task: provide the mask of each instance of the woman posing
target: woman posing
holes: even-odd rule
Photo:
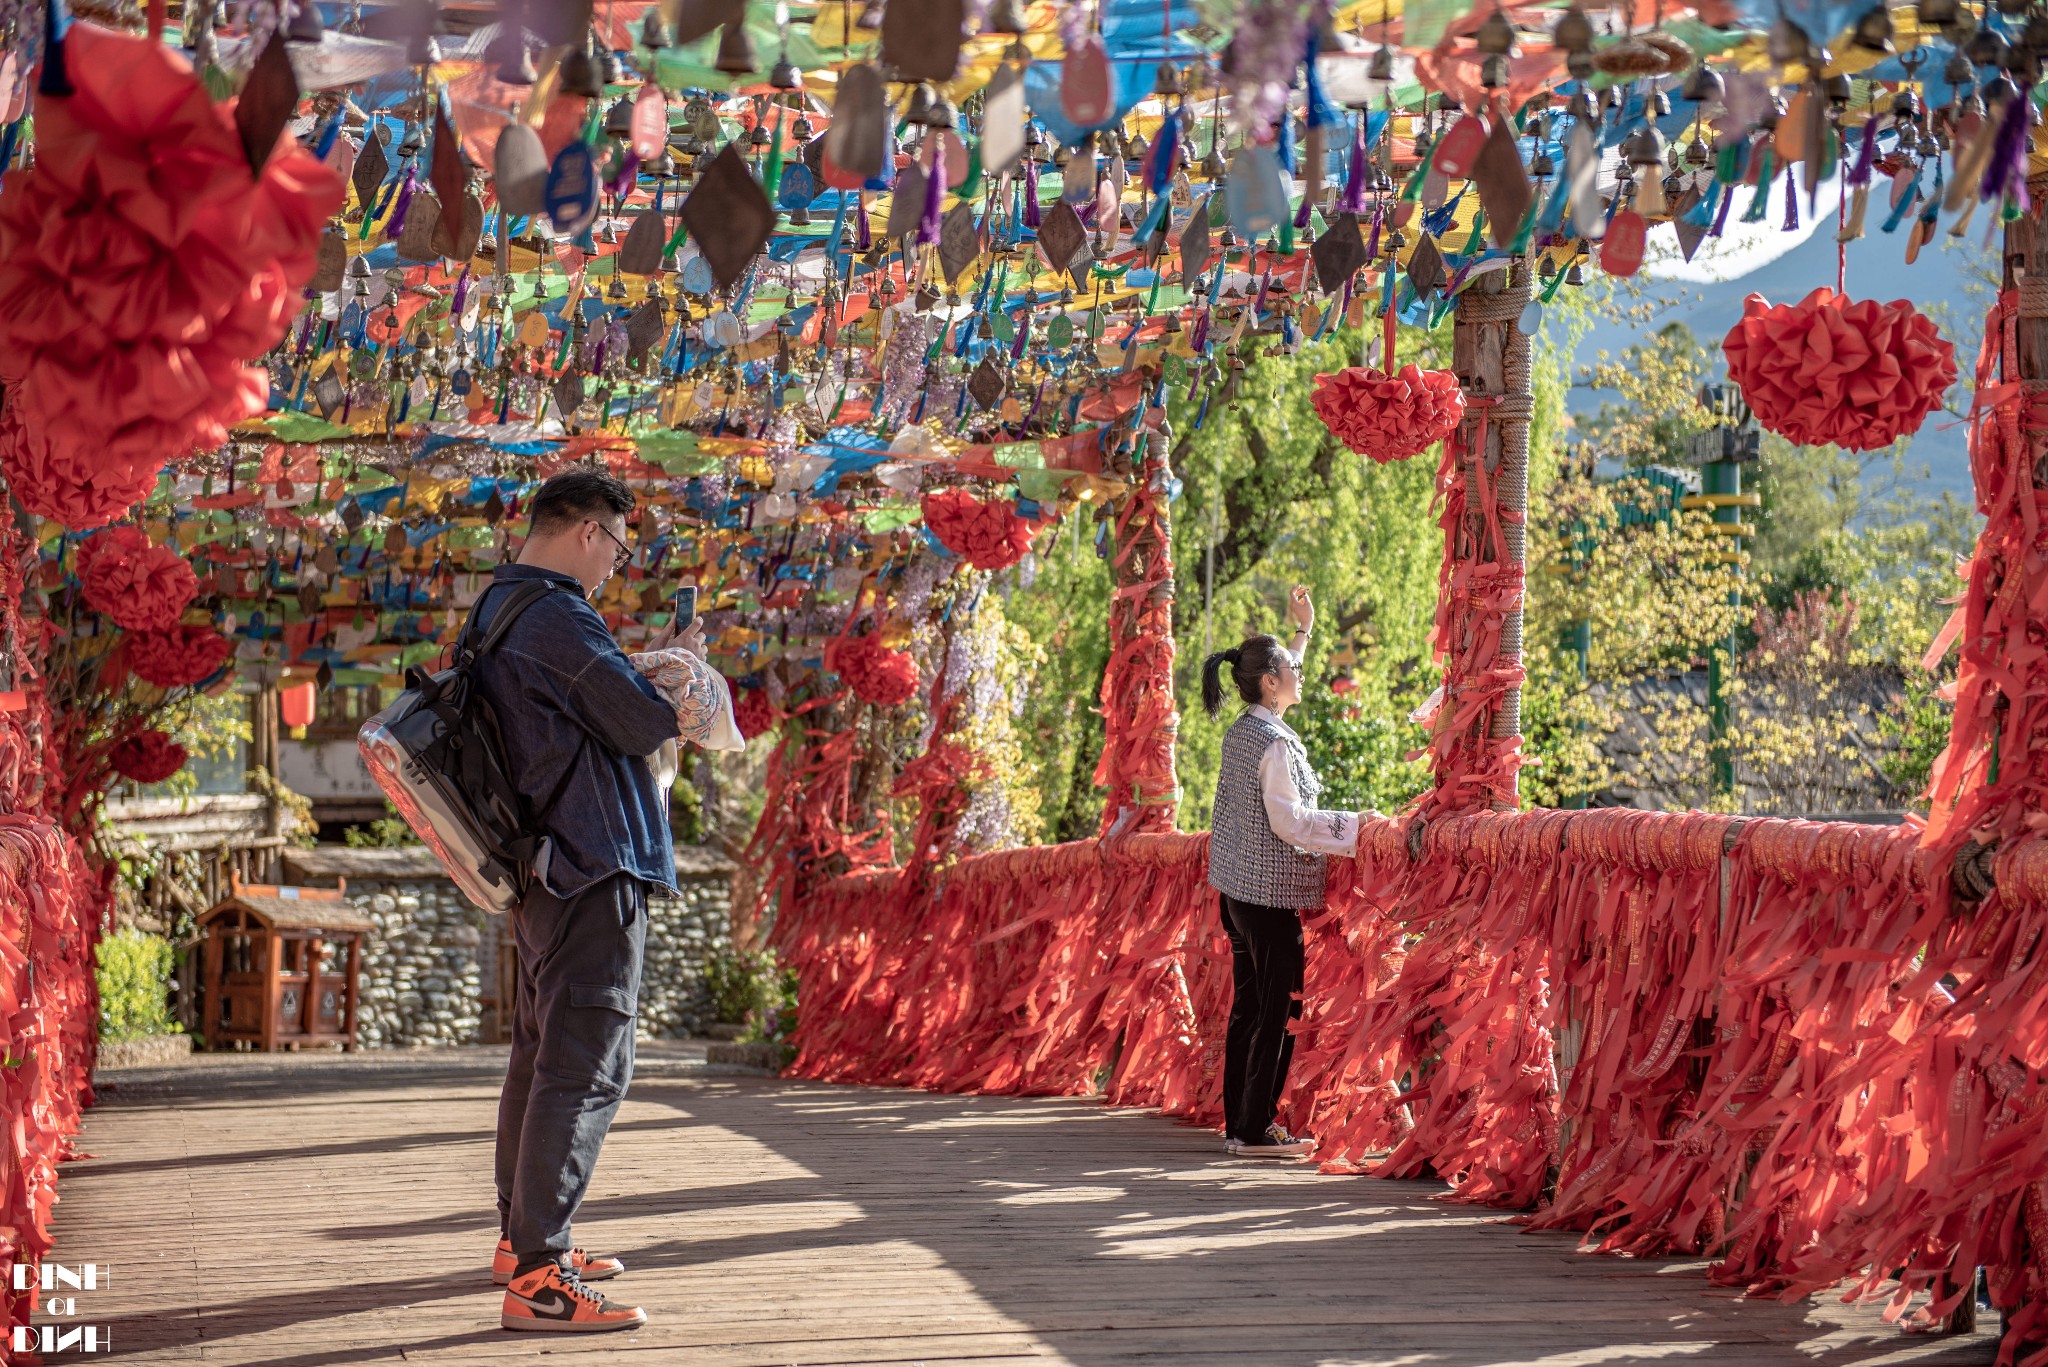
[[[1233,1001],[1227,1029],[1223,1086],[1228,1152],[1249,1157],[1295,1158],[1311,1153],[1314,1140],[1292,1136],[1274,1121],[1293,1052],[1290,1022],[1300,1017],[1304,959],[1300,912],[1324,904],[1326,856],[1354,854],[1361,813],[1318,810],[1313,802],[1322,789],[1299,736],[1282,721],[1287,708],[1301,701],[1302,661],[1315,616],[1308,588],[1295,586],[1287,608],[1296,628],[1290,650],[1271,634],[1248,637],[1239,647],[1210,655],[1203,668],[1203,704],[1214,717],[1225,702],[1221,673],[1226,666],[1245,707],[1224,738],[1214,808],[1208,882],[1219,891],[1223,922],[1233,950]]]

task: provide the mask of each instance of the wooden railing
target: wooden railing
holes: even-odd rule
[[[1956,902],[1945,869],[1927,872],[1913,828],[1602,810],[1471,814],[1423,825],[1371,822],[1322,911],[1306,915],[1308,975],[1285,1122],[1319,1137],[1325,1169],[1444,1177],[1458,1199],[1534,1210],[1533,1225],[1579,1229],[1598,1250],[1712,1255],[1715,1278],[1761,1290],[1813,1291],[1849,1278],[1871,1290],[1900,1270],[1937,1320],[1963,1314],[1980,1264],[2015,1343],[2048,1336],[2033,1282],[2048,1271],[2048,1109],[2028,1101],[2048,1045],[2048,840],[2031,839],[1976,857],[1977,903]],[[1229,957],[1206,876],[1206,835],[1163,835],[988,853],[918,877],[875,870],[826,884],[782,911],[773,941],[801,978],[796,1072],[807,1077],[974,1092],[1089,1095],[1218,1124],[1221,1045],[1229,998]]]

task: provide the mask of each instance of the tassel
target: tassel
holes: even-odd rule
[[[55,97],[66,97],[75,93],[66,65],[65,36],[69,26],[69,17],[63,0],[45,0],[45,36],[42,68],[37,88],[39,94]]]
[[[1310,225],[1310,216],[1313,208],[1312,197],[1305,193],[1293,219],[1293,226],[1298,230],[1306,230]]]
[[[1043,224],[1038,197],[1038,171],[1036,162],[1026,160],[1023,187],[1023,205],[1022,220],[1024,225],[1035,230]]]
[[[1975,198],[2001,127],[1986,119],[1968,146],[1956,146],[1950,151],[1955,172],[1941,206],[1944,212],[1952,213],[1962,209],[1966,202]]]
[[[1723,233],[1734,198],[1734,187],[1732,183],[1722,190],[1720,205],[1709,232],[1712,237],[1719,238]]]
[[[1868,184],[1854,187],[1846,222],[1837,235],[1837,242],[1845,243],[1861,239],[1864,235],[1864,224],[1870,193]]]
[[[856,250],[862,253],[870,251],[873,245],[872,229],[864,195],[857,198],[857,208],[855,222],[855,242]]]
[[[1010,354],[1013,363],[1020,362],[1025,355],[1031,330],[1031,315],[1028,308],[1017,322]]]
[[[1633,207],[1638,214],[1646,218],[1656,218],[1665,214],[1667,207],[1666,198],[1663,191],[1661,173],[1662,167],[1658,165],[1646,165],[1637,186]]]
[[[1887,234],[1894,233],[1910,212],[1916,207],[1920,200],[1916,181],[1914,190],[1901,197],[1881,227],[1881,231]]]
[[[1726,192],[1724,186],[1717,180],[1709,184],[1707,192],[1685,216],[1685,221],[1690,225],[1707,228],[1713,223],[1717,207]]]
[[[1148,158],[1147,186],[1155,196],[1165,192],[1177,167],[1180,148],[1180,126],[1182,115],[1178,109],[1167,115],[1162,123]]]
[[[1362,215],[1366,205],[1366,114],[1361,110],[1357,117],[1345,184],[1339,204],[1339,212]],[[1375,235],[1379,218],[1375,215]],[[1369,248],[1368,255],[1374,254]]]
[[[1783,227],[1787,231],[1794,231],[1800,226],[1797,205],[1797,196],[1798,190],[1793,169],[1788,165],[1785,177],[1785,188],[1787,201]]]
[[[1210,309],[1205,305],[1198,314],[1189,335],[1190,348],[1199,355],[1205,348],[1210,326]]]
[[[386,225],[384,236],[388,240],[395,240],[402,230],[414,189],[414,175],[409,172],[397,189],[395,202]]]
[[[2028,83],[2017,97],[2009,100],[1997,129],[1986,167],[1979,188],[1979,197],[1987,200],[2005,196],[2015,178],[2024,179],[2023,165],[2029,114],[2032,106],[2031,95],[2032,83]]]
[[[946,187],[946,171],[938,137],[933,136],[926,176],[925,202],[916,240],[919,245],[935,244],[939,238]]]
[[[1853,187],[1866,187],[1871,183],[1877,134],[1877,118],[1874,113],[1864,124],[1864,133],[1856,161],[1848,177],[1848,184]]]
[[[1378,258],[1384,211],[1376,208],[1373,214],[1370,231],[1366,247],[1366,255],[1369,261]],[[1359,211],[1363,208],[1361,203]],[[1347,207],[1347,212],[1352,212]]]

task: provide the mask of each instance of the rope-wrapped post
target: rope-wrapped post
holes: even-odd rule
[[[1434,788],[1427,805],[1436,812],[1483,807],[1510,811],[1518,806],[1517,773],[1519,766],[1529,425],[1533,413],[1529,341],[1518,325],[1532,294],[1527,262],[1515,261],[1507,274],[1491,271],[1460,295],[1455,311],[1452,368],[1467,398],[1467,413],[1446,447],[1438,484],[1444,496],[1445,560],[1441,574],[1436,646],[1445,667],[1444,691],[1433,721]]]
[[[1100,696],[1106,739],[1093,781],[1108,790],[1100,830],[1103,837],[1173,831],[1179,794],[1175,757],[1179,720],[1174,690],[1175,645],[1172,622],[1175,587],[1168,497],[1170,436],[1161,413],[1157,425],[1133,434],[1128,448],[1120,445],[1111,459],[1112,472],[1127,480],[1127,492],[1111,507],[1111,559],[1116,588],[1110,610],[1108,662]]]

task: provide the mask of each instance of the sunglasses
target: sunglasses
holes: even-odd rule
[[[613,571],[617,572],[623,569],[631,558],[632,549],[607,527],[601,522],[591,518],[589,523],[598,527],[618,548],[614,556]]]

